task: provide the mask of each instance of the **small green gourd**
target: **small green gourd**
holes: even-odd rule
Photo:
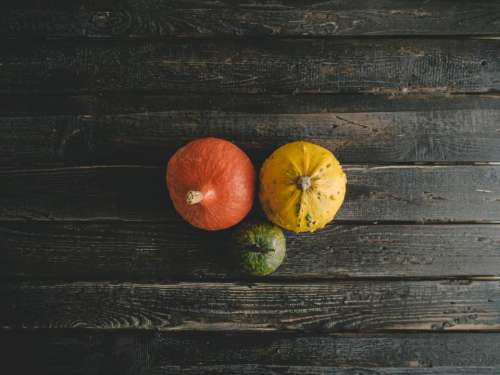
[[[282,230],[277,226],[267,222],[255,222],[244,224],[233,234],[233,249],[236,260],[244,273],[255,276],[265,276],[274,272],[281,264],[285,258],[286,250],[286,240]]]

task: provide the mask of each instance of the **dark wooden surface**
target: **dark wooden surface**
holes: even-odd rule
[[[140,281],[217,280],[237,280],[243,278],[227,258],[229,233],[215,234],[205,233],[178,223],[71,222],[67,223],[32,223],[4,222],[0,227],[0,243],[3,253],[0,274],[3,279],[85,280],[92,281],[119,280]],[[500,225],[381,225],[338,224],[312,235],[287,235],[287,260],[268,280],[320,280],[352,277],[421,278],[488,276],[500,276]]]
[[[313,2],[298,0],[207,1],[147,0],[5,0],[0,3],[0,190],[0,343],[3,355],[0,374],[196,374],[487,375],[500,374],[500,148],[500,3],[494,1],[408,0],[364,0]],[[233,141],[247,152],[257,167],[277,146],[296,139],[307,139],[329,148],[340,158],[348,176],[347,199],[336,221],[317,234],[287,235],[288,255],[280,270],[267,278],[250,278],[239,274],[228,253],[229,231],[210,233],[191,228],[174,212],[164,186],[165,163],[177,148],[193,138],[216,135]],[[263,217],[257,203],[252,217]]]
[[[207,94],[238,93],[248,94],[269,93],[326,93],[330,94],[347,93],[403,94],[410,93],[483,93],[499,90],[500,84],[497,78],[500,71],[500,40],[493,38],[420,38],[416,39],[398,38],[297,39],[265,39],[138,40],[76,40],[32,41],[20,43],[16,40],[5,40],[0,63],[0,93],[65,93],[69,94],[126,91],[159,91],[171,93],[203,93]]]
[[[94,283],[84,282],[31,285],[19,284],[6,284],[0,290],[0,295],[6,306],[0,313],[0,327],[5,329],[38,328],[135,329],[182,330],[296,330],[300,331],[391,330],[500,330],[500,281],[478,282],[449,280],[445,281],[367,281],[324,283],[311,283],[297,282],[288,284],[280,283],[180,283],[170,284]]]
[[[500,160],[500,147],[497,141],[499,135],[500,109],[433,110],[419,111],[336,113],[329,112],[301,113],[252,113],[229,110],[224,111],[216,110],[173,110],[150,113],[112,114],[94,115],[50,115],[8,116],[0,117],[0,138],[7,146],[0,151],[0,168],[31,167],[51,167],[93,164],[146,164],[163,165],[166,159],[179,147],[195,136],[215,136],[231,139],[241,147],[257,162],[270,153],[281,144],[300,138],[306,138],[331,150],[345,163],[360,163],[459,162],[487,162],[491,160]]]
[[[128,165],[113,166],[101,165],[43,169],[21,169],[0,171],[0,175],[4,181],[0,188],[0,219],[8,221],[24,221],[29,220],[46,221],[105,220],[174,222],[181,226],[180,218],[172,208],[165,186],[165,167]],[[348,181],[347,199],[337,217],[338,221],[371,222],[375,221],[434,222],[475,222],[494,223],[500,221],[500,165],[440,165],[345,165]]]
[[[497,345],[500,338],[498,333],[427,333],[343,334],[329,335],[325,334],[241,333],[178,333],[138,332],[82,332],[77,334],[66,331],[52,331],[48,333],[21,332],[0,335],[0,341],[5,348],[5,362],[26,373],[57,374],[101,374],[105,373],[122,374],[283,374],[401,375],[405,374],[432,375],[442,374],[451,375],[489,375],[498,374],[500,360]],[[19,354],[30,357],[31,361],[25,361]]]
[[[97,1],[91,0],[66,1],[40,0],[5,0],[4,13],[0,19],[0,32],[10,37],[26,36],[37,37],[92,37],[99,38],[122,37],[205,37],[225,35],[232,36],[314,36],[357,35],[489,35],[500,32],[500,26],[497,19],[500,8],[498,2],[482,0],[472,2],[447,0],[427,2],[414,0],[401,2],[396,0],[354,1],[336,0],[330,1],[282,0],[272,1],[264,0],[252,1],[230,0],[219,1],[197,0],[172,0],[168,1],[128,0],[117,2],[110,0]]]

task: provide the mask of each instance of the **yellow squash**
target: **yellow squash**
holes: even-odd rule
[[[333,219],[343,202],[346,189],[346,176],[338,161],[330,151],[318,145],[309,142],[299,141],[287,144],[274,151],[269,158],[265,161],[260,173],[260,201],[269,220],[286,229],[296,232],[312,232],[323,227]]]

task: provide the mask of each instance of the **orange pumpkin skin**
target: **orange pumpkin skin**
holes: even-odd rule
[[[174,206],[178,213],[188,222],[198,228],[208,230],[219,230],[228,228],[237,224],[247,215],[253,204],[255,188],[255,170],[249,158],[240,148],[228,141],[216,138],[203,138],[192,141],[178,150],[169,161],[167,167],[166,179],[168,190]]]

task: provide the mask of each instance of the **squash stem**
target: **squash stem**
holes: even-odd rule
[[[303,191],[304,191],[308,190],[311,186],[311,178],[308,176],[300,176],[297,181],[297,184],[299,188]]]
[[[186,201],[188,205],[193,205],[199,203],[203,200],[203,193],[199,191],[188,191],[186,195]]]
[[[248,251],[265,254],[271,252],[275,250],[271,247],[265,247],[254,244],[248,247]]]

